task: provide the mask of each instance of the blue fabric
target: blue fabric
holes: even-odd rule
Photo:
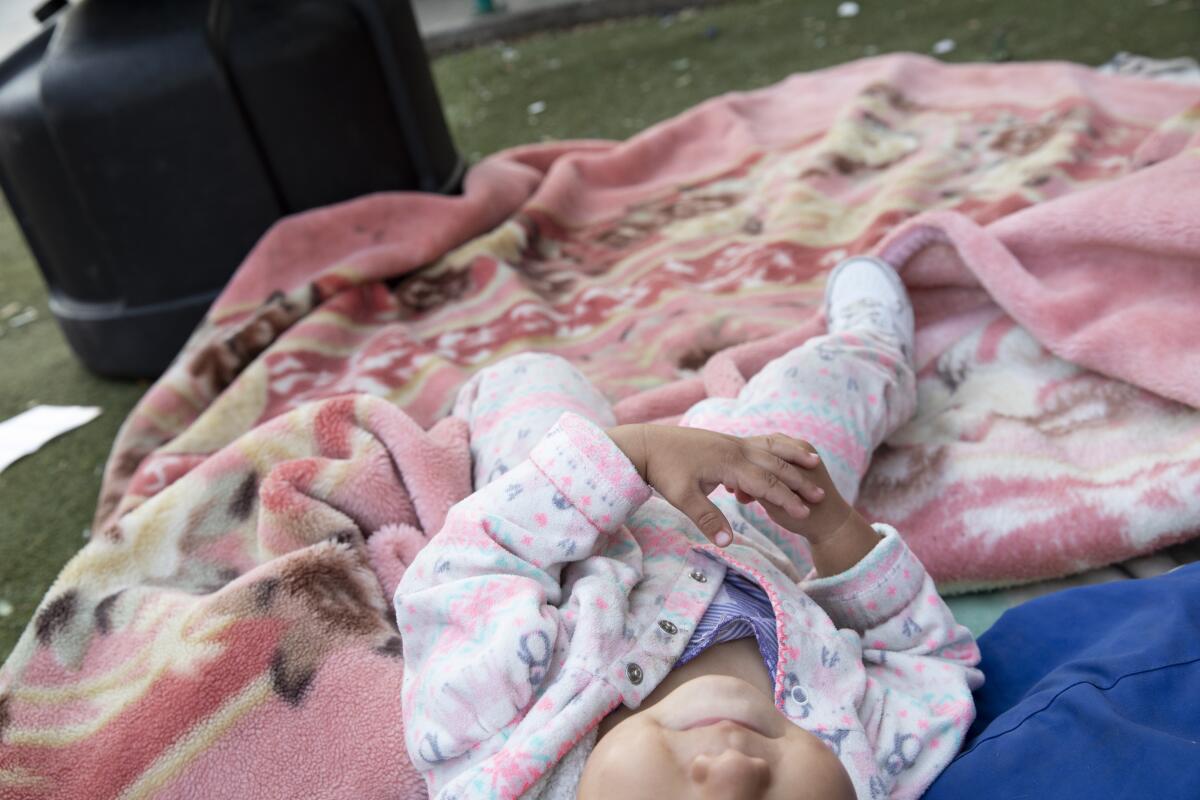
[[[769,674],[774,675],[778,661],[778,646],[774,612],[765,591],[752,580],[729,569],[726,573],[722,586],[714,597],[675,666],[682,666],[712,645],[754,636]]]
[[[953,800],[989,798],[1200,798],[1200,566],[1197,562],[1158,577],[1072,589],[1040,598],[1007,611],[979,640],[986,683],[975,695],[978,714],[960,753],[929,789],[925,800]]]

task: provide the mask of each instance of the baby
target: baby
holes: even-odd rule
[[[913,317],[902,283],[888,264],[858,257],[843,263],[830,275],[824,303],[829,332],[770,362],[735,397],[699,401],[676,426],[617,425],[606,401],[567,361],[541,354],[518,355],[479,373],[462,389],[454,413],[469,421],[477,492],[459,503],[408,570],[394,596],[406,661],[402,700],[408,750],[435,798],[706,798],[917,798],[954,755],[975,713],[970,691],[982,683],[975,643],[942,601],[921,564],[891,526],[867,523],[851,506],[872,450],[914,412]]]

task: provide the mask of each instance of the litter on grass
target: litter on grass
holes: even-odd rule
[[[947,38],[938,41],[934,44],[932,50],[934,54],[941,55],[947,54],[955,50],[956,42],[952,39]]]
[[[52,439],[94,420],[102,412],[96,407],[68,406],[53,406],[39,405],[0,423],[0,472],[22,457],[35,452]]]
[[[837,15],[841,18],[851,18],[857,16],[860,11],[860,5],[856,2],[841,2],[837,8]]]
[[[36,309],[32,307],[28,307],[21,312],[8,319],[8,327],[15,329],[23,327],[37,320],[39,315]]]

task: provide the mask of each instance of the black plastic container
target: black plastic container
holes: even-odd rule
[[[155,376],[170,362],[245,254],[271,223],[286,214],[380,190],[456,191],[464,170],[447,129],[411,9],[406,0],[82,0],[52,19],[50,26],[0,64],[0,182],[49,286],[51,307],[74,351],[89,368],[106,376]]]

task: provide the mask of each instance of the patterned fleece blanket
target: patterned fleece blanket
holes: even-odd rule
[[[446,414],[457,387],[478,368],[529,348],[565,354],[615,400],[621,420],[669,420],[703,396],[732,394],[762,365],[822,328],[817,312],[825,272],[845,254],[878,250],[900,267],[919,311],[920,413],[879,452],[861,498],[866,513],[897,525],[948,592],[1069,575],[1193,537],[1200,529],[1200,358],[1194,309],[1200,307],[1200,137],[1200,89],[1111,76],[1068,64],[953,65],[897,54],[794,77],[766,90],[720,97],[622,143],[578,142],[523,147],[489,158],[473,169],[460,198],[385,193],[283,220],[255,248],[180,357],[126,421],[110,459],[92,541],[65,567],[0,674],[0,798],[420,797],[425,793],[405,756],[398,704],[403,652],[387,600],[409,560],[471,485],[464,428]]]

